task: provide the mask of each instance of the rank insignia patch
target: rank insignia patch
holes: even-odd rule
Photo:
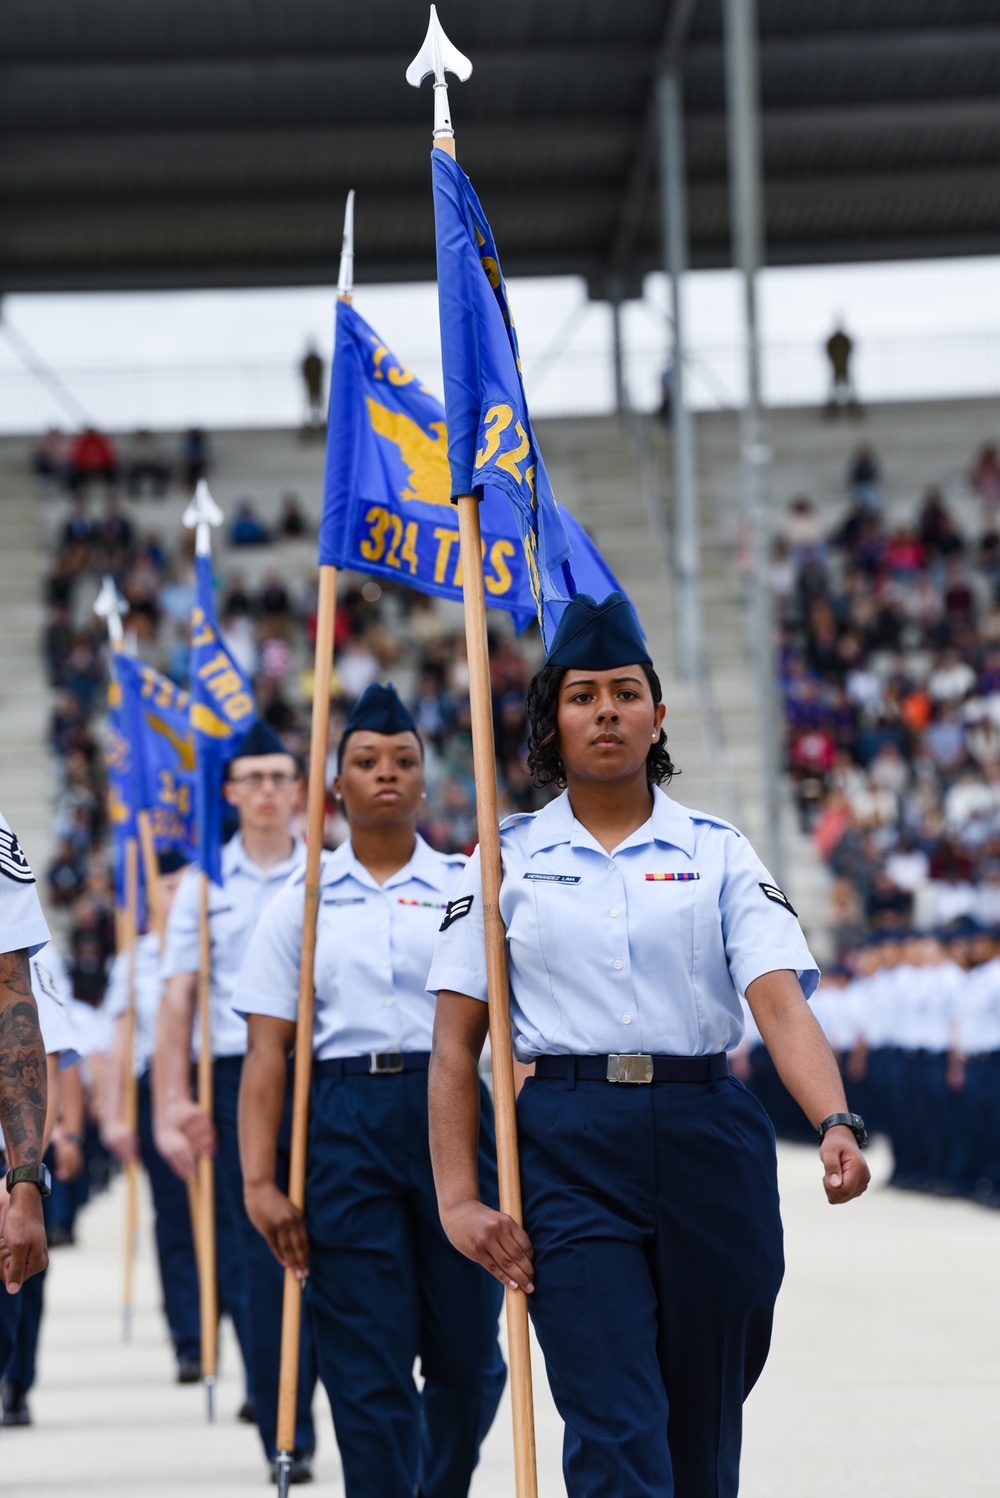
[[[693,871],[678,871],[680,872],[645,873],[645,881],[652,882],[668,881],[673,882],[687,882],[700,880],[700,873]]]
[[[457,920],[468,915],[473,904],[474,896],[468,895],[453,901],[448,902],[444,918],[439,929],[442,932],[446,930]]]
[[[775,885],[761,882],[760,887],[765,896],[773,902],[782,906],[797,918],[797,913],[785,893]]]
[[[12,831],[0,829],[0,871],[10,879],[26,884],[34,884],[35,880],[25,855]]]

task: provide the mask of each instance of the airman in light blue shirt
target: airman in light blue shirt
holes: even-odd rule
[[[321,1061],[385,1051],[430,1052],[434,1007],[425,985],[434,942],[456,880],[466,861],[464,856],[437,853],[418,835],[411,861],[380,885],[354,854],[350,841],[322,858],[315,966],[314,1058]],[[299,868],[263,913],[249,942],[234,992],[234,1009],[243,1019],[249,1012],[295,1021],[304,905],[304,870]]]
[[[503,882],[499,904],[507,931],[514,1047],[518,1059],[528,1063],[540,1055],[618,1053],[702,1056],[735,1049],[744,1031],[740,1000],[752,980],[777,968],[794,970],[807,997],[815,988],[819,974],[793,910],[743,835],[721,819],[683,807],[655,785],[650,819],[609,854],[575,818],[567,791],[539,812],[510,818],[502,825]],[[439,937],[427,985],[486,999],[480,866],[477,849],[456,888],[447,925]]]

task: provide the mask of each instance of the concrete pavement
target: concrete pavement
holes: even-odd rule
[[[903,1195],[881,1188],[889,1162],[878,1147],[871,1154],[876,1183],[862,1202],[834,1210],[825,1206],[814,1151],[783,1146],[781,1172],[788,1267],[769,1366],[747,1405],[742,1498],[991,1498],[997,1489],[1000,1382],[1000,1295],[997,1290],[1000,1217],[964,1203]],[[119,1308],[122,1195],[120,1186],[83,1216],[77,1248],[54,1253],[38,1386],[32,1398],[34,1428],[6,1430],[0,1440],[0,1491],[8,1498],[178,1498],[236,1498],[267,1491],[256,1433],[234,1422],[242,1394],[233,1339],[225,1338],[217,1424],[206,1425],[202,1390],[172,1385],[172,1362],[161,1322],[148,1237],[141,1243],[133,1342],[123,1346]],[[509,1410],[506,1403],[489,1438],[473,1487],[473,1498],[513,1498]],[[538,1360],[535,1371],[540,1494],[561,1494],[560,1429]],[[314,1493],[332,1498],[343,1491],[325,1397],[319,1394],[320,1444]]]

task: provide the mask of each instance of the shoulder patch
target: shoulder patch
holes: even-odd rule
[[[782,906],[797,918],[797,913],[785,893],[775,885],[761,882],[759,886],[767,899]]]
[[[448,902],[443,920],[439,929],[440,933],[447,930],[454,922],[469,914],[475,897],[471,894]]]
[[[27,859],[16,837],[12,831],[0,827],[0,873],[17,882],[25,884],[34,884],[35,880]]]

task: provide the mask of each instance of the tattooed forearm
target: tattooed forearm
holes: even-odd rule
[[[0,1122],[9,1165],[32,1164],[41,1160],[47,1097],[46,1063],[35,1002],[31,992],[28,954],[23,951],[0,954]]]

